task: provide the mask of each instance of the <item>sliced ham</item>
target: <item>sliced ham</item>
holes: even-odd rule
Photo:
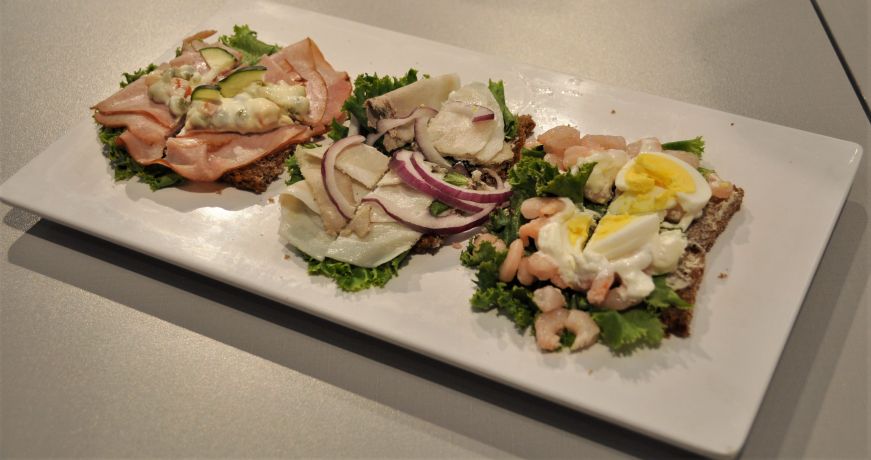
[[[146,85],[145,78],[140,78],[106,99],[102,101],[93,107],[97,112],[107,115],[128,113],[132,113],[146,115],[150,117],[155,121],[168,128],[174,127],[177,122],[177,118],[173,116],[169,109],[166,105],[157,103],[151,100],[148,94],[148,86]]]
[[[325,59],[318,47],[309,37],[284,48],[275,54],[261,58],[260,64],[267,67],[266,81],[272,83],[283,81],[290,83],[305,82],[306,95],[309,100],[309,113],[306,118],[306,123],[312,127],[314,134],[320,134],[326,131],[328,125],[334,119],[343,121],[342,105],[352,91],[348,73],[336,71]]]
[[[94,117],[97,122],[108,127],[123,127],[127,130],[119,136],[119,142],[125,147],[132,158],[139,163],[145,165],[153,163],[162,157],[167,137],[172,133],[173,128],[168,128],[141,114],[131,113],[107,114],[97,112]]]
[[[308,127],[300,125],[289,125],[266,133],[247,135],[235,133],[197,133],[193,136],[180,136],[169,139],[166,143],[166,157],[156,162],[170,168],[190,181],[216,181],[227,171],[248,165],[262,157],[286,148],[292,144],[302,142],[310,137],[310,131]]]

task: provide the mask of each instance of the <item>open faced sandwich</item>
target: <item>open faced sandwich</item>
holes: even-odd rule
[[[512,193],[503,180],[507,168],[513,163],[517,151],[534,127],[530,117],[516,117],[506,108],[502,82],[461,84],[459,76],[450,74],[419,79],[413,69],[401,78],[362,75],[355,80],[354,93],[343,106],[351,116],[347,127],[334,124],[328,136],[298,148],[292,161],[290,186],[280,197],[282,209],[280,235],[285,242],[303,254],[309,264],[309,273],[330,276],[342,290],[355,291],[385,284],[396,272],[410,252],[434,250],[442,244],[443,238],[478,227]]]
[[[693,305],[704,272],[705,256],[741,205],[744,191],[719,177],[715,171],[701,164],[704,145],[702,138],[662,144],[654,137],[627,144],[623,137],[606,135],[584,135],[571,126],[559,126],[546,132],[524,148],[522,157],[510,170],[507,177],[513,193],[508,205],[494,213],[485,232],[475,236],[460,258],[464,264],[477,270],[477,289],[471,300],[474,311],[496,311],[512,320],[521,333],[531,327],[540,350],[583,349],[600,341],[617,354],[642,346],[656,347],[665,335],[689,336]]]
[[[241,189],[262,192],[284,171],[284,163],[293,145],[300,144],[325,131],[332,120],[342,118],[341,106],[352,90],[348,74],[333,69],[314,42],[307,38],[286,47],[264,43],[246,26],[235,26],[233,34],[211,43],[204,42],[216,31],[203,31],[185,39],[173,59],[158,66],[152,65],[133,74],[127,74],[121,90],[93,107],[95,120],[101,126],[100,136],[118,180],[137,176],[155,189],[186,181],[205,182],[221,181]]]

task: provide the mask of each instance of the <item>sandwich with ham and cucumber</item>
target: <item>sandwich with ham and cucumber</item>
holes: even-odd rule
[[[488,220],[491,212],[511,197],[511,191],[504,181],[506,171],[535,125],[529,116],[514,116],[506,106],[502,82],[462,84],[456,73],[418,79],[413,69],[400,78],[360,75],[355,81],[353,94],[343,106],[350,117],[346,127],[335,123],[326,137],[299,147],[291,161],[289,187],[280,197],[282,212],[279,236],[307,260],[309,273],[332,277],[342,290],[355,291],[384,284],[396,274],[409,253],[436,250],[446,238],[476,228]]]
[[[225,35],[210,43],[205,42],[215,31],[203,31],[185,39],[173,60],[126,75],[121,90],[94,106],[94,119],[100,126],[100,136],[117,180],[137,176],[155,189],[184,182],[224,182],[241,189],[262,193],[284,170],[284,164],[293,147],[323,133],[334,119],[342,122],[341,106],[352,90],[347,73],[333,69],[314,42],[308,38],[284,47],[264,43],[246,26],[235,26],[233,35]]]

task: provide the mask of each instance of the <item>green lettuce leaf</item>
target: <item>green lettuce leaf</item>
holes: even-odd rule
[[[495,82],[491,80],[488,80],[488,88],[500,106],[504,122],[504,132],[506,140],[511,140],[517,137],[517,128],[516,117],[507,107],[505,99],[505,94],[503,81]]]
[[[497,309],[499,314],[506,317],[514,323],[516,328],[521,332],[525,331],[534,321],[538,308],[532,300],[532,294],[530,290],[522,286],[510,285],[498,281],[493,287],[476,290],[470,302],[474,311],[482,312]]]
[[[693,154],[700,158],[701,158],[704,152],[705,144],[704,139],[700,136],[693,139],[677,141],[662,144],[662,150],[676,150],[685,151]]]
[[[294,155],[289,156],[285,162],[285,164],[288,170],[289,176],[288,180],[285,181],[286,185],[290,185],[300,181],[305,180],[302,174],[299,166],[297,157]]]
[[[417,70],[412,68],[403,76],[399,78],[388,76],[379,77],[377,73],[372,75],[366,74],[358,75],[355,79],[353,92],[343,105],[343,110],[354,116],[358,121],[360,125],[361,134],[365,135],[372,131],[368,126],[368,121],[364,104],[367,99],[385,94],[389,92],[417,81]]]
[[[348,136],[349,128],[345,127],[333,119],[330,125],[330,129],[327,134],[330,139],[337,141],[344,138]]]
[[[443,178],[444,182],[460,187],[468,186],[470,182],[469,178],[457,172],[450,171],[445,174]]]
[[[584,187],[596,163],[585,163],[574,173],[568,172],[564,174],[560,174],[548,183],[542,190],[543,192],[570,199],[577,205],[583,207],[584,203]]]
[[[634,309],[621,313],[612,310],[593,312],[592,317],[601,330],[600,341],[611,349],[615,354],[626,354],[639,347],[646,347],[655,348],[660,344],[664,336],[664,326],[654,313],[641,309]]]
[[[122,89],[137,80],[141,77],[149,73],[157,68],[157,67],[153,62],[144,68],[138,69],[132,73],[123,72],[123,79],[119,84]]]
[[[397,257],[374,268],[367,268],[355,266],[345,262],[341,262],[328,258],[320,261],[303,254],[303,258],[308,262],[308,275],[320,275],[333,279],[341,290],[348,292],[355,292],[374,287],[384,287],[389,280],[398,275],[398,271],[410,252],[405,252]]]
[[[438,200],[434,200],[429,207],[429,212],[432,216],[437,217],[446,212],[454,208]]]
[[[98,137],[103,146],[103,153],[108,159],[116,181],[125,180],[136,177],[149,186],[153,191],[181,183],[183,178],[170,169],[161,165],[154,165],[142,166],[133,159],[124,148],[117,144],[116,139],[123,132],[124,128],[110,128],[99,125],[98,130]]]
[[[655,287],[645,300],[648,306],[653,309],[665,309],[673,306],[682,309],[691,309],[693,305],[683,300],[666,282],[666,275],[652,277]]]
[[[531,149],[524,147],[521,148],[521,157],[525,157],[544,158],[545,153],[543,145],[539,145]]]
[[[243,56],[242,65],[253,65],[257,63],[263,55],[270,55],[280,50],[280,46],[276,44],[268,44],[262,41],[257,38],[257,33],[249,28],[248,25],[234,25],[233,30],[233,35],[223,35],[218,39],[225,45],[231,47],[241,52]]]

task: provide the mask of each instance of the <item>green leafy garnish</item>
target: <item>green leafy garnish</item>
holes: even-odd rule
[[[290,185],[300,181],[305,180],[301,172],[296,155],[290,155],[285,162],[289,174],[289,178],[285,181],[286,185]]]
[[[586,183],[596,164],[597,163],[584,163],[575,173],[567,172],[564,174],[560,174],[548,183],[542,190],[543,192],[571,199],[577,206],[584,206],[584,188]]]
[[[280,50],[281,46],[274,44],[268,44],[262,41],[257,38],[257,33],[249,28],[248,25],[234,25],[233,30],[233,36],[223,35],[218,39],[225,45],[231,47],[241,52],[243,56],[242,61],[243,65],[253,65],[257,63],[263,55],[270,55]]]
[[[355,79],[353,92],[343,105],[343,110],[354,116],[360,124],[361,133],[365,135],[372,131],[368,126],[368,120],[364,103],[368,99],[374,97],[379,96],[417,81],[417,70],[412,68],[403,76],[399,78],[388,76],[379,77],[377,73],[372,75],[366,74],[358,75]]]
[[[348,292],[355,292],[374,287],[383,287],[391,279],[397,275],[400,267],[406,259],[409,252],[407,251],[387,262],[374,268],[365,268],[327,258],[320,261],[303,254],[303,258],[308,262],[308,275],[321,275],[333,279],[341,290]]]
[[[697,169],[700,174],[704,177],[706,177],[711,174],[716,172],[715,170],[707,168],[702,167],[698,167]]]
[[[517,135],[517,130],[516,117],[507,107],[505,100],[504,84],[501,80],[497,82],[488,79],[488,88],[495,98],[499,105],[503,116],[505,139],[508,140],[514,139]]]
[[[546,153],[542,144],[531,149],[524,147],[521,148],[521,157],[526,157],[543,158]]]
[[[670,287],[666,284],[666,275],[652,277],[655,287],[645,300],[648,306],[654,309],[665,309],[673,306],[682,309],[691,309],[692,305],[684,300]]]
[[[574,342],[576,338],[576,334],[568,330],[564,330],[560,335],[560,343],[561,347],[570,348]]]
[[[348,136],[349,128],[343,126],[334,119],[330,123],[330,129],[326,135],[331,139],[337,141]]]
[[[483,289],[479,288],[472,297],[470,302],[474,310],[481,312],[497,309],[498,313],[512,321],[517,329],[523,333],[534,321],[538,308],[532,300],[532,295],[530,290],[522,286],[514,285],[510,286],[499,281],[495,286]]]
[[[655,314],[641,308],[620,313],[612,310],[592,313],[592,317],[601,329],[600,338],[601,342],[610,348],[614,353],[625,354],[639,347],[648,347],[655,348],[660,344],[664,336],[664,326]]]
[[[132,73],[123,72],[123,79],[120,83],[120,87],[123,88],[127,86],[137,80],[141,77],[149,73],[158,67],[152,63],[147,66],[143,68],[138,69]]]
[[[454,185],[459,187],[468,186],[470,182],[469,178],[457,172],[450,171],[445,174],[443,178],[444,182]]]
[[[429,207],[429,212],[432,216],[437,217],[446,212],[454,208],[440,201],[434,200]]]
[[[135,176],[148,185],[152,190],[156,190],[178,184],[183,181],[182,177],[167,167],[155,164],[146,166],[142,166],[134,160],[123,147],[117,144],[117,139],[123,132],[124,128],[112,128],[100,126],[98,130],[98,137],[103,146],[104,155],[109,159],[109,163],[113,170],[115,181],[130,179]]]
[[[704,139],[700,136],[693,139],[677,141],[662,144],[662,150],[674,150],[685,151],[693,154],[700,158],[701,158],[704,152],[705,144]]]

